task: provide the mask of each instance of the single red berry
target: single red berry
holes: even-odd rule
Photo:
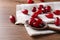
[[[33,2],[35,1],[31,0],[26,1],[29,3],[27,4],[30,4],[35,3]]]
[[[50,6],[46,6],[45,8],[46,12],[50,12],[51,11],[51,7]]]
[[[37,22],[36,20],[37,24],[42,24],[43,23],[42,19],[38,18]]]
[[[34,22],[33,25],[34,27],[38,28],[39,26],[40,25],[36,23],[38,22]]]
[[[55,25],[58,26],[60,25],[60,19],[57,17],[55,21]]]
[[[16,22],[16,20],[14,16],[12,15],[9,17],[11,22],[14,23]]]
[[[39,14],[35,12],[31,17],[36,18],[38,15]]]
[[[40,0],[42,2],[46,2],[44,0]]]
[[[28,9],[27,11],[26,9],[22,11],[22,13],[27,15],[28,13]]]
[[[45,17],[49,18],[53,18],[54,17],[52,13],[49,13],[45,15],[47,16]]]
[[[33,7],[32,12],[36,12],[36,7]]]
[[[39,5],[38,9],[41,10],[44,6],[43,5]]]
[[[54,14],[59,15],[60,15],[60,10],[56,10],[55,9]]]

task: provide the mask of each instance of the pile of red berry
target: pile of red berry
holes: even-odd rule
[[[46,17],[51,19],[52,18],[53,19],[54,18],[54,14],[59,15],[60,15],[60,10],[56,10],[53,12],[51,12],[51,7],[49,6],[44,7],[43,5],[39,5],[38,9],[37,11],[35,7],[34,6],[35,9],[33,9],[34,13],[31,17],[30,21],[29,19],[29,24],[33,27],[40,28],[45,26],[45,25],[42,19],[37,17],[39,16],[38,15],[43,13],[47,14],[45,15]],[[54,24],[57,26],[60,26],[60,19],[57,17],[55,20]],[[45,10],[42,10],[43,9]]]
[[[29,20],[29,24],[34,27],[39,28],[40,24],[44,23],[43,22],[42,19],[38,18],[32,18]]]

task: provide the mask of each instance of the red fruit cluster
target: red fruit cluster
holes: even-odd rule
[[[58,26],[60,26],[60,19],[57,17],[55,21],[55,25]]]
[[[40,26],[38,25],[42,24],[42,19],[38,18],[38,15],[42,13],[42,10],[39,10],[37,11],[33,14],[31,19],[30,20],[29,24],[34,27],[39,28]]]
[[[45,8],[44,6],[43,13],[51,12],[51,7],[50,6],[46,6]]]
[[[31,18],[29,24],[33,27],[39,28],[39,25],[42,24],[42,19],[38,18]]]
[[[45,8],[46,12],[50,12],[51,11],[51,7],[50,6],[46,6]]]
[[[51,7],[49,6],[44,7],[43,5],[39,5],[38,9],[41,10],[42,10],[43,13],[51,12]]]
[[[53,18],[55,16],[53,14],[49,12],[46,16],[48,18]]]
[[[60,10],[56,10],[55,9],[54,14],[59,15],[60,15]]]
[[[9,18],[12,23],[15,23],[16,21],[16,19],[15,18],[12,14]]]
[[[31,4],[35,2],[32,0],[27,0],[28,4]]]
[[[22,11],[22,13],[27,15],[28,13],[28,9],[27,11],[26,9]]]

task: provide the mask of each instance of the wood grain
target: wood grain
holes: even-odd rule
[[[26,0],[0,0],[0,40],[60,40],[60,34],[57,33],[57,34],[43,35],[34,37],[30,37],[27,33],[23,25],[17,25],[13,24],[9,21],[9,17],[11,14],[15,15],[16,10],[15,12],[16,8],[17,3],[18,4],[27,3]],[[55,1],[57,0],[46,0],[45,0],[46,2],[50,1],[48,2],[53,1],[51,2]],[[38,4],[39,0],[34,0],[36,4],[37,2]],[[56,1],[60,1],[58,0]]]

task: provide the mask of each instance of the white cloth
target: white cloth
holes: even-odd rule
[[[42,19],[45,23],[54,23],[54,20],[56,19],[50,19],[45,16],[45,14],[41,14],[43,15],[38,15],[38,17]]]
[[[55,28],[60,29],[60,26],[56,26],[55,24],[48,24],[49,27],[53,28],[57,29]]]
[[[50,5],[53,9],[53,5],[54,1],[53,3],[49,2],[50,3],[43,3],[31,4],[25,4],[17,5],[16,8],[16,20],[17,20],[15,24],[19,24],[20,23],[24,24],[25,22],[25,20],[30,18],[30,16],[34,13],[31,11],[33,7],[36,7],[38,10],[38,6],[41,4],[43,4],[45,6]],[[28,16],[28,15],[24,15],[21,11],[23,10],[26,9],[28,10],[28,14],[30,15],[29,17],[25,17]],[[23,20],[24,20],[24,21],[23,22]],[[25,19],[25,18],[26,18],[26,19]]]
[[[24,24],[26,20],[27,20],[31,17],[29,16],[24,14],[20,11],[17,11],[16,14],[16,21],[18,21],[14,24]]]
[[[40,31],[32,29],[29,25],[28,27],[27,24],[24,24],[25,27],[27,32],[29,35],[30,36],[42,35],[49,34],[56,33],[54,31],[48,30],[38,30]]]
[[[33,12],[31,12],[31,11],[33,7],[35,7],[38,8],[38,5],[43,4],[44,6],[50,5],[52,7],[53,11],[57,9],[60,9],[60,7],[59,7],[60,5],[57,5],[60,4],[60,2],[46,2],[46,3],[37,3],[37,4],[21,4],[21,5],[18,5],[16,6],[16,19],[17,20],[15,24],[19,24],[19,23],[24,24],[24,25],[27,31],[30,36],[41,35],[41,34],[50,34],[50,33],[56,33],[54,31],[51,31],[51,30],[43,30],[43,31],[37,31],[37,30],[32,29],[32,28],[27,26],[25,23],[26,20],[29,20],[30,17],[31,17],[32,14],[33,14]],[[23,14],[21,11],[25,9],[27,9],[29,11],[28,14],[30,14],[30,16],[28,15]],[[44,21],[48,23],[48,22],[54,21],[54,19],[52,19],[50,20],[49,18],[47,21],[44,17],[42,17],[44,15],[40,16]],[[52,25],[48,25],[53,27]],[[60,17],[60,16],[57,16]],[[55,16],[56,17],[56,15]],[[55,26],[54,27],[55,27]]]
[[[28,20],[30,17],[33,13],[32,11],[31,11],[33,7],[39,8],[37,7],[41,4],[43,4],[45,6],[49,5],[50,6],[51,6],[53,11],[57,9],[60,9],[59,5],[60,7],[60,2],[45,2],[47,3],[43,3],[31,4],[25,4],[17,5],[16,8],[16,20],[17,20],[15,24],[19,24],[20,23],[24,24],[26,20]],[[29,12],[28,13],[30,16],[26,15],[24,15],[21,11],[25,9],[27,9]],[[46,19],[45,22],[47,21],[48,22],[49,21],[50,22],[49,18],[48,21]],[[27,16],[27,17],[26,18],[26,16]],[[54,19],[53,18],[53,20],[54,20]],[[23,20],[24,20],[24,21],[23,22]]]

